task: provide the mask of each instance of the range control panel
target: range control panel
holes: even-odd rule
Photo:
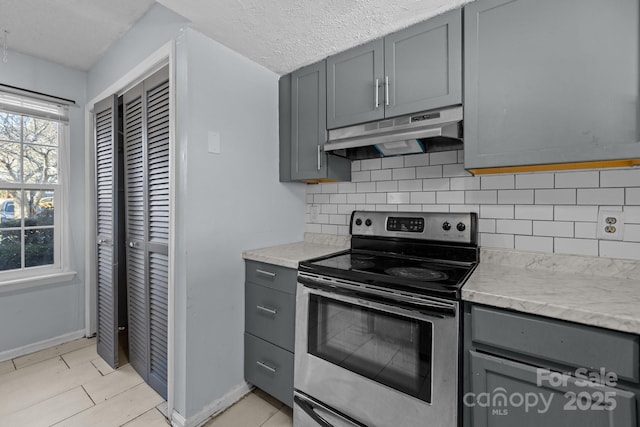
[[[353,211],[351,221],[351,235],[356,236],[401,237],[416,239],[472,244],[477,243],[477,213],[432,213],[396,212],[379,212]]]

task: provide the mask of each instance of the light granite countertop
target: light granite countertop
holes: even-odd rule
[[[640,262],[628,260],[519,252],[483,248],[479,265],[462,289],[462,298],[467,301],[498,307],[626,332],[640,334]]]
[[[244,251],[242,255],[244,259],[252,260],[286,267],[296,269],[298,268],[298,263],[305,260],[323,256],[338,252],[350,248],[350,236],[341,236],[312,233],[305,233],[303,241],[257,249]]]

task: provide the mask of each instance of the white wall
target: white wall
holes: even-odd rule
[[[463,169],[463,151],[445,152],[379,159],[372,159],[352,162],[352,183],[324,184],[307,187],[306,231],[348,235],[349,214],[353,209],[401,211],[470,211],[479,213],[480,242],[482,246],[530,251],[634,259],[640,260],[640,168],[492,175],[473,177]],[[625,228],[623,242],[598,239],[596,228],[599,209],[614,209],[624,211]],[[319,211],[319,215],[311,215],[314,210]]]
[[[9,50],[7,63],[0,62],[0,83],[14,86],[76,101],[76,107],[70,107],[70,157],[71,163],[69,200],[71,268],[79,273],[69,282],[7,292],[0,292],[0,353],[10,354],[13,350],[84,330],[84,240],[85,236],[84,217],[84,117],[86,73]]]
[[[186,81],[178,80],[178,92],[187,93],[186,99],[178,102],[178,127],[187,126],[180,131],[180,153],[178,207],[177,222],[185,226],[179,232],[184,240],[178,246],[178,268],[185,268],[187,295],[186,353],[187,385],[186,416],[192,416],[243,381],[244,279],[244,264],[240,253],[247,249],[302,240],[304,227],[304,184],[282,184],[278,182],[278,76],[197,32],[189,29],[183,41],[186,46]],[[220,134],[221,154],[208,153],[209,132]]]

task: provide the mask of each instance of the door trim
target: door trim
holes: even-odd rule
[[[85,183],[85,248],[85,334],[88,338],[97,332],[96,303],[97,292],[95,276],[96,272],[95,201],[95,176],[93,139],[93,108],[96,103],[114,93],[120,95],[130,87],[146,78],[165,65],[169,64],[169,88],[170,92],[169,113],[170,138],[169,161],[170,176],[169,195],[170,200],[169,239],[168,315],[167,384],[167,394],[168,414],[173,414],[175,407],[174,385],[175,381],[174,357],[175,329],[175,232],[176,226],[175,222],[176,134],[176,55],[175,40],[171,40],[154,52],[92,99],[87,102],[85,108]]]

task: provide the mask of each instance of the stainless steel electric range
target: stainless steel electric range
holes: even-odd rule
[[[335,426],[392,426],[457,427],[459,422],[460,380],[460,293],[463,285],[478,263],[476,213],[414,213],[354,211],[351,218],[352,248],[340,253],[303,262],[299,266],[296,310],[294,425],[298,427]]]

